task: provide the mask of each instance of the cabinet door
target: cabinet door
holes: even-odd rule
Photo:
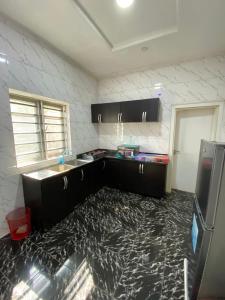
[[[103,105],[101,104],[92,104],[91,107],[92,119],[92,123],[99,123],[101,122],[102,114]]]
[[[155,197],[162,197],[165,193],[166,176],[166,172],[167,168],[166,165],[153,163],[143,163],[143,173],[141,177],[141,182],[140,187],[143,194]]]
[[[72,211],[76,205],[77,205],[83,201],[85,197],[84,192],[84,190],[82,178],[82,173],[80,168],[76,169],[75,169],[70,172],[70,175],[68,179],[68,191],[69,195],[70,211]]]
[[[146,114],[146,122],[157,122],[159,121],[159,117],[160,99],[158,98],[152,98],[154,99],[149,99],[141,100],[142,104],[142,112],[143,110]]]
[[[141,100],[138,100],[134,101],[129,101],[121,102],[120,105],[121,118],[121,122],[142,122],[142,116],[143,111],[142,106],[142,102]]]
[[[120,167],[120,184],[121,184],[120,188],[123,190],[136,193],[141,193],[140,186],[140,181],[142,176],[140,172],[140,163],[136,161],[131,161],[121,160]]]
[[[42,185],[42,197],[43,213],[44,217],[43,217],[45,225],[52,225],[58,222],[64,218],[68,213],[69,209],[69,205],[68,201],[66,185],[65,175],[61,175],[59,176],[54,176],[50,178],[43,180]]]
[[[114,188],[119,188],[121,184],[120,168],[121,162],[119,159],[108,158],[106,161],[105,168],[105,180],[107,185]]]
[[[106,164],[105,159],[101,159],[93,163],[92,172],[93,191],[93,193],[96,193],[104,184],[104,174],[105,166]]]
[[[106,104],[102,104],[102,122],[105,123],[117,123],[119,119],[120,109],[120,103],[104,103]]]

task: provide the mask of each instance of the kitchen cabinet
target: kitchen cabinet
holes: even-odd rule
[[[92,117],[92,122],[95,123],[116,123],[119,121],[120,113],[120,104],[116,102],[114,103],[95,104],[93,104],[91,105]]]
[[[110,159],[106,162],[107,170],[107,181],[109,186],[112,187],[127,191],[160,198],[165,194],[166,173],[167,169],[166,165],[155,163],[141,162],[130,160]]]
[[[105,184],[110,187],[115,188],[120,188],[121,179],[120,172],[121,166],[120,168],[121,162],[119,159],[113,158],[108,158],[104,161],[106,161],[105,168]]]
[[[68,189],[69,197],[69,202],[70,210],[72,211],[75,206],[83,202],[85,198],[86,195],[85,190],[85,185],[83,181],[84,177],[84,172],[83,168],[78,168],[70,171],[67,177],[69,177],[69,186],[68,184],[69,191]]]
[[[143,117],[145,122],[158,122],[159,120],[160,105],[160,101],[159,98],[154,98],[150,99],[147,99],[141,100],[141,108],[143,113]]]
[[[121,160],[120,166],[120,170],[121,184],[120,188],[126,191],[137,193],[141,193],[140,186],[140,176],[141,178],[140,169],[140,163],[137,161],[133,161]]]
[[[102,176],[104,165],[103,161],[101,160],[97,161],[95,161],[86,165],[82,167],[81,172],[82,170],[82,183],[81,183],[83,187],[83,196],[86,197],[91,194],[97,192],[102,186],[103,185],[102,180]]]
[[[146,195],[147,195],[159,198],[163,196],[165,193],[166,179],[166,175],[167,169],[166,165],[158,163],[142,163],[140,179],[140,190],[141,194]]]
[[[91,107],[92,119],[92,123],[100,123],[102,120],[103,115],[104,109],[103,111],[104,105],[102,104],[92,104]]]
[[[141,104],[142,101],[141,100],[137,100],[135,101],[131,101],[121,102],[120,107],[121,119],[120,121],[124,123],[129,122],[142,122],[143,120],[143,115],[144,115]]]
[[[58,222],[62,219],[69,213],[71,209],[70,192],[69,193],[70,187],[69,188],[71,176],[71,174],[64,173],[59,175],[50,177],[43,180],[38,180],[23,176],[23,183],[25,203],[27,207],[30,207],[31,209],[32,224],[37,227],[42,228],[50,226]]]
[[[99,160],[71,170],[67,172],[40,180],[34,179],[27,176],[23,176],[23,185],[25,202],[26,206],[31,208],[32,222],[33,225],[38,228],[43,228],[52,226],[67,216],[74,208],[77,205],[84,201],[87,196],[98,191],[103,185],[103,177],[105,165],[105,160]]]
[[[24,197],[26,206],[31,208],[32,224],[37,228],[44,228],[52,226],[67,216],[74,208],[77,205],[84,201],[87,196],[98,191],[104,185],[126,191],[161,198],[165,192],[166,175],[167,165],[156,163],[141,162],[133,160],[119,159],[111,157],[105,157],[66,172],[40,180],[24,175],[23,180]]]
[[[114,123],[141,122],[155,122],[159,121],[160,98],[153,98],[151,99],[138,100],[130,101],[116,102],[112,103],[94,104],[91,105],[92,115],[92,123]]]

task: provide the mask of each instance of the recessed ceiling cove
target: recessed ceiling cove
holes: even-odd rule
[[[140,4],[140,0],[136,0],[130,7],[124,8],[119,7],[116,0],[74,0],[80,11],[85,17],[88,22],[101,36],[113,51],[116,51],[141,44],[145,42],[172,34],[178,32],[178,0],[141,0],[141,6]]]

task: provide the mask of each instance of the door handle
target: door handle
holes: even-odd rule
[[[142,168],[141,169],[143,175],[144,173],[144,164],[142,164]]]
[[[102,122],[102,115],[100,113],[100,118],[99,119],[101,124]]]
[[[142,122],[144,122],[144,112],[142,112]]]
[[[82,168],[81,170],[81,181],[85,180],[84,179],[84,172]]]
[[[68,179],[66,175],[66,189],[68,189]]]
[[[147,112],[144,112],[144,122],[146,122],[146,118]]]
[[[120,121],[120,113],[118,113],[118,124]]]
[[[174,155],[178,153],[180,153],[180,151],[179,150],[175,150],[175,148],[173,152],[174,154]]]
[[[141,164],[139,164],[139,174],[141,174]]]
[[[98,124],[100,121],[100,114],[98,114]]]
[[[122,113],[120,113],[120,123],[122,123]]]
[[[102,170],[106,169],[105,168],[105,164],[106,166],[105,159],[103,162],[103,166]]]

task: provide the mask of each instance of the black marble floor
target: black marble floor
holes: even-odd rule
[[[44,233],[35,232],[28,238],[21,242],[13,242],[8,238],[0,239],[0,299],[42,299],[93,300],[138,299],[143,300],[184,299],[183,280],[183,260],[188,254],[193,196],[189,193],[174,191],[164,199],[154,199],[103,187],[96,195],[91,196],[65,219],[50,230]]]

